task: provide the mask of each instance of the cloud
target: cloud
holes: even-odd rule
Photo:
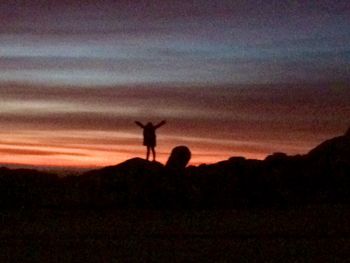
[[[20,86],[14,84],[9,86],[3,85],[0,89],[0,95],[3,102],[0,106],[0,120],[3,127],[32,128],[36,129],[40,123],[40,129],[57,129],[62,130],[69,129],[108,130],[130,130],[135,119],[156,121],[160,119],[167,119],[175,124],[170,130],[180,134],[182,129],[194,134],[207,134],[211,130],[219,125],[223,126],[216,132],[221,135],[239,131],[250,134],[255,125],[259,125],[259,130],[268,131],[273,124],[276,130],[295,129],[304,129],[305,125],[312,123],[322,130],[327,129],[337,130],[348,113],[348,106],[349,96],[348,89],[338,90],[332,90],[328,87],[307,86],[303,87],[283,86],[267,87],[261,86],[241,87],[237,86],[217,87],[179,87],[173,86],[139,87],[98,87],[92,88],[58,86],[54,87]]]
[[[15,81],[24,83],[90,85],[107,85],[167,83],[181,82],[190,85],[195,83],[208,84],[271,83],[300,81],[315,82],[320,81],[320,76],[325,81],[346,80],[346,69],[350,63],[347,53],[348,33],[350,25],[343,12],[348,3],[341,1],[332,4],[328,1],[306,3],[266,2],[246,1],[242,3],[227,1],[161,1],[143,1],[136,4],[129,1],[74,1],[65,4],[54,0],[46,3],[39,2],[28,5],[4,5],[0,12],[1,21],[5,21],[0,26],[0,58],[1,81]],[[338,72],[334,75],[326,73],[330,70]],[[314,54],[320,59],[315,61]]]
[[[350,89],[335,86],[295,85],[274,86],[250,85],[213,87],[209,86],[186,87],[182,86],[135,86],[101,87],[27,86],[15,84],[2,84],[0,88],[1,103],[0,108],[0,147],[3,153],[0,162],[7,163],[29,163],[41,165],[74,166],[101,166],[120,162],[128,158],[145,155],[142,143],[142,132],[134,123],[135,119],[144,122],[165,119],[169,122],[158,131],[158,159],[165,162],[171,149],[176,145],[187,144],[193,153],[192,163],[213,162],[239,155],[254,158],[262,158],[275,151],[282,151],[292,154],[306,152],[323,140],[342,133],[348,125]]]
[[[0,148],[0,153],[8,155],[23,155],[42,156],[55,156],[59,155],[70,156],[86,156],[83,154],[72,153],[66,152],[62,152],[44,151],[38,150],[20,149],[4,148]]]
[[[129,1],[34,1],[28,3],[2,3],[0,10],[0,134],[11,136],[13,146],[24,136],[23,144],[54,146],[58,142],[68,149],[76,147],[89,153],[92,157],[78,159],[80,165],[91,162],[106,164],[115,153],[121,159],[134,151],[142,135],[133,122],[167,119],[169,124],[163,127],[159,151],[164,154],[183,139],[201,156],[207,155],[223,158],[235,152],[260,158],[278,148],[290,153],[300,152],[322,140],[342,132],[348,125],[350,95],[347,84],[340,89],[318,83],[350,83],[348,71],[350,62],[348,43],[349,39],[348,1],[309,1],[305,2],[265,1],[232,2],[227,0],[199,1],[143,1],[136,3]],[[104,150],[108,144],[122,147],[117,151]],[[223,146],[220,140],[234,143]],[[49,154],[43,162],[53,161]],[[255,145],[248,145],[247,141],[254,141]],[[68,162],[61,155],[60,162]],[[73,158],[70,164],[78,160]]]

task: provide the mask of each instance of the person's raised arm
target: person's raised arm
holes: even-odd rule
[[[156,125],[155,126],[156,129],[164,125],[165,123],[166,125],[166,121],[164,120],[162,121]]]
[[[135,121],[135,125],[136,123],[139,127],[144,128],[144,125],[138,121]]]

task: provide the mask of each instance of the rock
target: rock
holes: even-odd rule
[[[179,170],[184,170],[187,165],[191,157],[191,153],[188,147],[186,146],[178,146],[174,148],[173,149],[169,158],[166,164],[166,167],[170,169]]]

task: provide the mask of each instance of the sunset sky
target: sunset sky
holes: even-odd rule
[[[134,124],[135,119],[142,122],[167,120],[167,124],[158,130],[158,160],[164,163],[173,147],[186,144],[192,151],[192,164],[211,163],[237,156],[262,159],[276,151],[302,155],[324,140],[344,133],[350,124],[350,1],[238,1],[230,0],[184,1],[102,1],[8,1],[0,4],[0,164],[70,167],[90,167],[112,165],[133,157],[144,157],[145,151],[142,141],[142,130]]]

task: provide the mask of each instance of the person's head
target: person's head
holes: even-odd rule
[[[153,123],[152,122],[148,122],[146,125],[146,127],[153,127]]]

